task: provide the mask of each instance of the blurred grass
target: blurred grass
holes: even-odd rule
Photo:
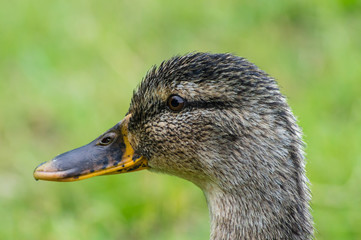
[[[1,1],[0,19],[0,239],[207,239],[209,234],[208,210],[201,191],[186,181],[173,177],[142,172],[124,175],[101,177],[73,183],[34,182],[31,172],[36,165],[62,152],[87,143],[120,120],[126,112],[133,91],[150,66],[174,55],[194,51],[231,52],[247,58],[278,79],[283,93],[289,97],[289,101],[303,128],[307,145],[308,175],[312,183],[313,200],[312,204],[317,239],[361,239],[361,150],[361,50],[361,4],[359,0],[317,1],[192,1],[97,1],[89,0],[59,1],[44,1]]]

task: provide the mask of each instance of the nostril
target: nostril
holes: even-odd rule
[[[100,145],[104,145],[102,146],[109,145],[111,143],[112,143],[115,138],[115,134],[113,133],[109,133],[107,134],[100,139],[98,143]]]
[[[105,138],[101,139],[100,143],[105,145],[110,143],[112,140],[112,138],[110,137],[103,137]]]

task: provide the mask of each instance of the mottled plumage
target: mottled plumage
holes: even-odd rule
[[[136,153],[146,157],[151,171],[160,172],[175,175],[193,182],[203,190],[208,202],[211,219],[211,239],[311,239],[313,233],[312,218],[309,212],[310,195],[305,174],[305,165],[301,132],[284,96],[280,92],[275,80],[246,59],[227,54],[192,53],[184,56],[178,56],[162,63],[158,68],[153,67],[146,76],[133,96],[129,112],[131,116],[129,123],[130,142]],[[172,112],[167,105],[167,99],[171,94],[176,94],[187,100],[184,109],[179,112]]]

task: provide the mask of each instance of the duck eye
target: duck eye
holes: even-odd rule
[[[168,98],[167,103],[168,107],[173,111],[179,112],[180,111],[184,108],[185,103],[185,99],[177,95],[172,95]]]
[[[101,139],[100,140],[98,143],[99,145],[103,145],[104,146],[109,145],[112,141],[113,143],[114,138],[114,134],[108,134],[110,135],[106,135]]]

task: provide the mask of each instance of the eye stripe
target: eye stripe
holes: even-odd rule
[[[188,102],[187,105],[188,106],[192,108],[202,108],[207,109],[209,108],[220,109],[228,108],[232,107],[232,104],[223,102],[224,101],[195,101],[191,102]]]

